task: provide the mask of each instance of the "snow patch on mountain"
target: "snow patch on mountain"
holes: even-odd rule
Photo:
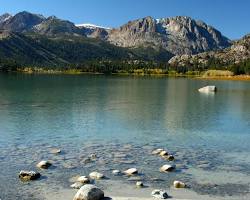
[[[100,26],[89,23],[85,23],[83,24],[75,24],[76,27],[83,27],[91,29],[95,29],[98,28],[110,30],[112,28]]]

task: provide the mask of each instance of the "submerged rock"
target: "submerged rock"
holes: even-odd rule
[[[74,197],[73,200],[102,200],[100,199],[104,198],[104,192],[99,188],[93,185],[88,184],[83,186],[78,190],[78,191]]]
[[[92,160],[96,159],[97,157],[97,155],[95,154],[91,154],[90,157]]]
[[[136,162],[133,160],[120,160],[119,163],[124,164],[134,164]]]
[[[33,171],[28,171],[22,170],[21,172],[20,170],[19,177],[20,179],[24,181],[27,181],[39,179],[41,175],[40,173]]]
[[[127,181],[141,181],[144,179],[142,177],[138,176],[132,176],[128,178]]]
[[[64,163],[62,164],[64,168],[68,169],[72,169],[77,168],[78,165],[76,163],[68,162],[66,163]]]
[[[39,168],[44,169],[48,169],[52,164],[48,161],[42,161],[38,163],[37,166]]]
[[[160,172],[170,172],[174,170],[175,169],[175,165],[171,165],[165,164],[167,165],[163,165],[160,169]]]
[[[152,191],[151,195],[156,198],[159,199],[167,199],[169,197],[166,191],[162,190],[161,190],[155,189],[157,190]]]
[[[163,151],[165,150],[162,149],[157,149],[153,151],[152,152],[153,155],[158,155]]]
[[[112,173],[113,175],[117,176],[122,174],[120,170],[113,170]]]
[[[138,174],[138,170],[135,168],[131,168],[123,172],[126,174],[129,175],[133,175]]]
[[[86,158],[82,161],[85,165],[86,164],[93,162],[94,161],[90,158]]]
[[[90,178],[92,179],[96,179],[97,180],[101,179],[105,177],[102,173],[96,172],[91,172],[89,175]]]
[[[50,153],[55,154],[60,154],[61,152],[61,150],[59,149],[52,149],[50,152]]]
[[[170,155],[166,158],[170,161],[173,161],[175,159],[173,155]]]
[[[175,188],[185,188],[186,186],[186,184],[180,181],[174,181],[174,183],[173,184]]]

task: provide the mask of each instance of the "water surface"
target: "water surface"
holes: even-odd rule
[[[0,188],[0,196],[1,200],[10,199],[42,199],[41,193],[48,186],[56,190],[58,186],[69,187],[70,183],[68,179],[75,175],[80,174],[86,175],[93,170],[100,170],[110,178],[130,182],[124,177],[112,177],[111,169],[124,169],[136,166],[140,171],[140,178],[152,187],[169,187],[173,180],[180,179],[188,183],[191,189],[201,194],[205,194],[221,196],[234,195],[241,196],[249,194],[250,182],[250,105],[250,83],[242,81],[216,81],[188,79],[184,78],[111,76],[77,75],[42,75],[0,74]],[[35,164],[42,159],[49,159],[53,161],[55,168],[40,172],[45,176],[40,180],[29,184],[25,184],[19,181],[17,175],[21,169],[36,169]],[[178,168],[175,173],[163,174],[158,172],[159,167],[168,162],[150,154],[154,148],[166,148],[177,158],[173,163],[177,164]],[[219,88],[217,94],[200,94],[197,89],[206,85],[215,85]],[[56,156],[49,153],[54,146],[62,149],[63,153]],[[97,159],[86,164],[86,159],[92,153],[97,153]],[[162,179],[162,181],[152,181],[156,178]]]

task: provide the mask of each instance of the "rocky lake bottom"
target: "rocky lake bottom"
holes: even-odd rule
[[[174,181],[177,180],[183,181],[187,186],[186,190],[194,192],[198,195],[211,196],[212,198],[233,197],[236,199],[242,199],[250,194],[250,163],[240,158],[246,156],[241,152],[232,155],[227,152],[200,149],[187,149],[179,147],[167,149],[176,158],[171,162],[157,155],[153,155],[152,151],[159,147],[157,143],[140,145],[131,144],[103,143],[84,143],[81,147],[68,144],[56,147],[46,144],[42,144],[34,146],[20,145],[7,147],[0,153],[8,155],[8,157],[0,157],[2,172],[0,176],[1,182],[1,199],[45,199],[47,195],[56,194],[60,194],[60,190],[71,191],[73,195],[77,190],[71,189],[70,186],[74,181],[74,177],[86,175],[94,171],[102,172],[105,176],[105,180],[96,180],[96,184],[105,190],[110,191],[110,194],[117,196],[117,194],[122,196],[131,195],[126,191],[126,187],[136,189],[136,193],[140,190],[148,190],[148,188],[168,189],[172,187]],[[18,174],[21,169],[39,171],[42,175],[40,179],[32,182],[23,182],[18,179]],[[136,167],[140,173],[134,176],[120,175],[113,175],[112,171],[116,169],[123,171],[131,167]],[[49,160],[52,164],[51,168],[44,170],[38,170],[35,165],[42,160]],[[160,173],[159,168],[165,164],[173,164],[177,167],[174,171],[165,173]],[[142,181],[145,187],[139,189],[134,185],[138,181]],[[55,148],[59,148],[63,151],[57,155],[50,152]],[[118,184],[125,185],[121,188],[117,187]],[[182,194],[184,189],[178,189]],[[141,196],[146,196],[144,191]],[[8,169],[2,169],[3,165]],[[94,159],[90,155],[95,155]],[[151,193],[148,193],[149,198]]]

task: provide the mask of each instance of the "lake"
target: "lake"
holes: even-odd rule
[[[124,170],[131,167],[137,167],[140,172],[139,177],[151,187],[158,188],[170,187],[174,180],[182,180],[189,185],[191,190],[200,195],[208,195],[216,197],[236,196],[241,199],[250,194],[250,82],[244,81],[230,81],[202,80],[183,78],[124,76],[85,75],[36,75],[14,74],[0,74],[0,199],[20,200],[25,199],[44,199],[43,195],[47,190],[57,191],[61,188],[69,188],[70,183],[69,179],[78,174],[86,175],[90,172],[96,170],[103,172],[112,181],[122,181],[129,184],[135,181],[124,177],[115,177],[111,174],[112,169]],[[29,183],[23,183],[18,178],[19,171],[24,169],[36,170],[36,164],[43,159],[52,161],[54,168],[40,172],[43,176],[40,180]],[[152,150],[163,147],[175,156],[175,161],[169,162],[151,154]],[[199,94],[198,89],[207,85],[215,85],[219,88],[216,94]],[[159,172],[159,167],[167,163],[174,163],[177,167],[175,172],[163,174]],[[61,148],[62,154],[54,155],[49,152],[54,148]],[[93,153],[97,155],[96,159],[87,162],[86,158]]]

